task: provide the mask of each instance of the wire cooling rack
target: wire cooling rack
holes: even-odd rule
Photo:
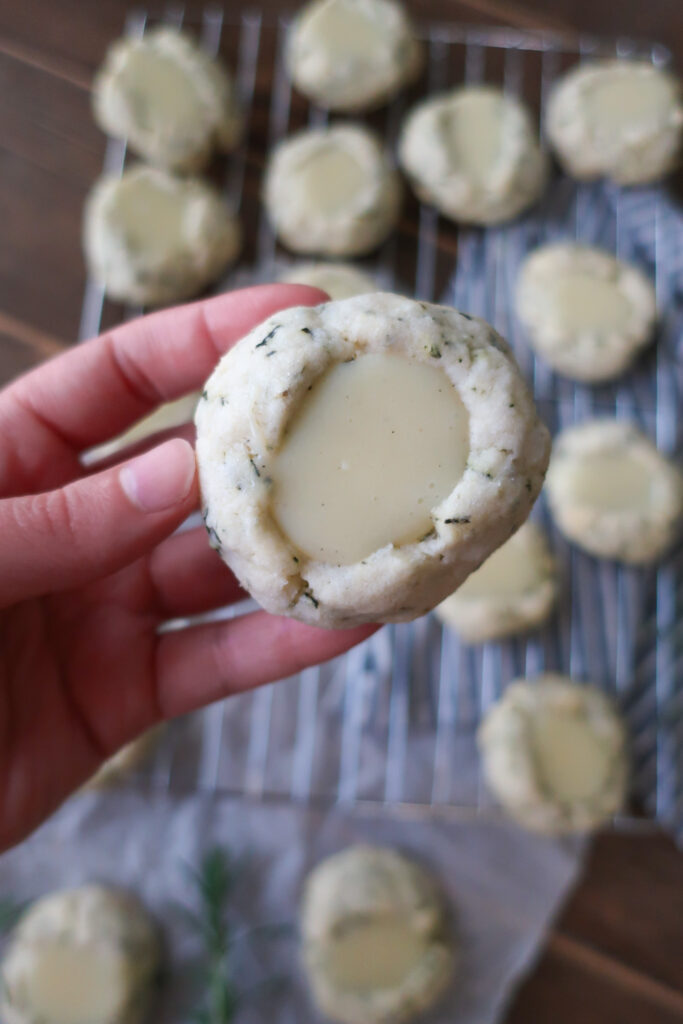
[[[431,615],[410,624],[390,626],[345,657],[249,695],[235,697],[169,729],[147,780],[174,790],[203,789],[245,794],[251,798],[325,802],[404,813],[475,815],[494,813],[477,764],[475,734],[479,721],[512,678],[555,669],[597,683],[617,697],[630,725],[634,760],[632,797],[649,815],[683,836],[683,549],[657,570],[635,570],[595,560],[569,546],[553,527],[542,497],[532,515],[545,525],[561,567],[564,593],[556,617],[543,631],[506,643],[467,648]],[[508,338],[533,389],[541,415],[553,432],[597,413],[635,418],[665,452],[679,451],[683,364],[676,350],[683,332],[683,303],[668,265],[664,199],[657,188],[625,193],[607,185],[578,186],[556,175],[540,207],[511,226],[488,229],[456,228],[409,196],[400,228],[373,260],[361,262],[396,289],[426,300],[446,301],[488,319]],[[555,238],[574,238],[603,246],[643,266],[655,280],[662,318],[656,346],[634,371],[615,384],[592,389],[555,376],[529,349],[513,314],[512,294],[519,264],[530,248]],[[241,269],[220,286],[271,278],[282,256],[258,201],[267,146],[299,126],[324,124],[328,116],[291,91],[282,60],[286,20],[268,24],[255,12],[232,21],[213,8],[192,26],[209,52],[221,52],[233,68],[246,119],[245,140],[218,181],[243,220],[247,242]],[[553,78],[570,65],[591,55],[639,56],[664,67],[671,57],[662,45],[564,38],[552,34],[434,24],[423,30],[428,54],[424,79],[386,109],[365,119],[393,145],[406,109],[421,95],[463,82],[491,81],[524,98],[541,118]],[[142,311],[109,304],[94,281],[86,282],[80,330],[81,339]],[[125,143],[109,140],[104,170],[120,174],[126,162]],[[129,17],[126,31],[140,35],[151,21],[143,11]],[[169,8],[159,20],[181,26],[182,8]]]

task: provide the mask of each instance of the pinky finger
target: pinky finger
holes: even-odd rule
[[[309,666],[329,660],[369,637],[379,626],[368,625],[346,630],[328,630],[309,626],[292,619],[273,616],[262,610],[225,622],[209,624],[161,635],[158,641],[156,663],[158,704],[164,717],[175,717],[220,699],[296,673]]]

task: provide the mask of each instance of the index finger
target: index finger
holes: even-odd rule
[[[153,313],[120,326],[45,363],[12,384],[5,394],[19,400],[20,407],[50,429],[62,443],[66,441],[76,452],[114,436],[160,404],[200,387],[225,351],[261,321],[280,310],[295,305],[314,305],[328,297],[317,289],[299,285],[272,284],[247,288],[188,305]]]

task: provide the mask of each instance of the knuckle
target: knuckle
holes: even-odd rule
[[[79,501],[76,493],[70,486],[47,493],[35,496],[29,499],[33,505],[31,518],[34,524],[44,534],[45,540],[61,544],[67,544],[72,547],[77,546],[79,539]]]

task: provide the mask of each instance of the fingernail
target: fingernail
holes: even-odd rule
[[[147,452],[121,469],[119,477],[122,488],[131,502],[143,511],[152,513],[159,512],[177,505],[188,495],[194,479],[196,469],[193,448],[183,439],[173,439]]]

